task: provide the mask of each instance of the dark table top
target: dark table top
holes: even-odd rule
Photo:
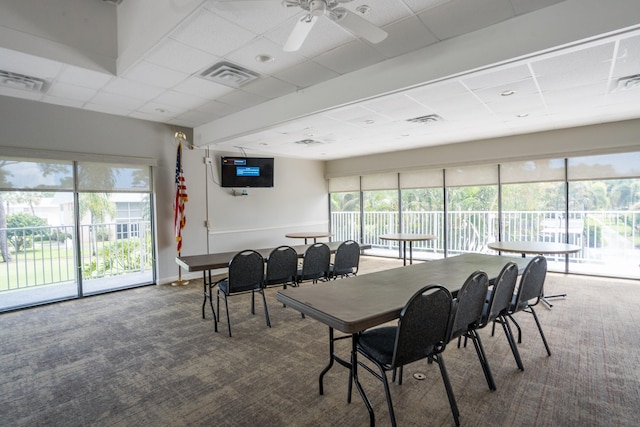
[[[188,272],[203,271],[221,268],[226,268],[233,256],[241,251],[231,251],[229,252],[208,254],[187,256],[176,257],[176,263]],[[312,244],[300,245],[290,246],[297,252],[299,257],[303,256],[306,249]],[[266,259],[274,247],[270,248],[264,248],[255,250]],[[324,242],[330,249],[333,254],[342,242]],[[360,245],[361,250],[370,249],[371,245]]]
[[[346,333],[355,333],[397,318],[401,310],[412,295],[425,285],[438,284],[445,286],[453,293],[457,292],[470,274],[477,270],[485,271],[493,281],[507,262],[514,261],[522,272],[528,261],[520,257],[510,257],[481,254],[465,254],[441,259],[333,281],[277,291],[277,299],[284,304],[328,325],[333,328]]]

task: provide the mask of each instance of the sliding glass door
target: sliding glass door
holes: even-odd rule
[[[150,167],[99,163],[24,159],[20,158],[1,158],[0,166],[0,311],[7,310],[147,284],[154,282],[151,183]]]

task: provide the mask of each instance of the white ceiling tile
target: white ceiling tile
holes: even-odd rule
[[[201,9],[189,18],[173,33],[171,37],[176,40],[185,44],[201,49],[214,55],[222,57],[253,39],[255,34],[224,19],[205,9]]]
[[[492,25],[510,18],[514,15],[512,7],[509,0],[476,0],[472,1],[462,0],[454,0],[428,10],[418,15],[431,31],[441,40],[450,38],[477,30]]]
[[[119,94],[103,92],[99,92],[87,105],[91,104],[93,105],[109,107],[111,109],[119,109],[126,111],[135,110],[145,103],[145,101]]]
[[[258,95],[251,93],[246,92],[242,90],[236,90],[226,95],[219,97],[217,101],[234,106],[245,108],[258,104],[267,100],[267,99]]]
[[[97,72],[78,67],[68,65],[63,68],[56,81],[93,89],[100,89],[116,77],[110,74]]]
[[[640,55],[638,54],[640,51],[640,36],[637,36],[625,38],[619,41],[619,43],[613,76],[614,79],[640,74]]]
[[[178,107],[187,108],[192,108],[194,109],[203,104],[208,100],[201,97],[191,95],[171,90],[169,90],[154,99],[153,101],[161,103]]]
[[[213,100],[205,103],[197,107],[196,110],[200,111],[220,117],[228,115],[237,112],[241,108]]]
[[[55,82],[47,92],[48,95],[60,98],[66,98],[69,100],[79,101],[84,102],[89,100],[97,94],[97,90],[65,83],[59,82]]]
[[[160,88],[121,78],[108,83],[102,90],[105,92],[145,100],[156,97],[161,94],[164,90]]]
[[[475,90],[488,88],[492,88],[515,82],[531,79],[532,76],[527,64],[518,65],[483,71],[469,76],[460,78],[460,81],[471,90]]]
[[[452,1],[454,0],[402,0],[414,13],[418,13],[423,12],[427,10],[448,2]]]
[[[92,111],[110,114],[123,116],[127,116],[131,113],[133,109],[122,108],[118,106],[110,105],[99,104],[89,103],[84,104],[84,109]]]
[[[375,64],[384,60],[386,58],[364,42],[357,40],[353,41],[338,47],[314,58],[314,61],[335,72],[341,74],[346,74]]]
[[[412,16],[402,21],[394,23],[384,27],[388,34],[387,38],[381,42],[372,46],[384,55],[390,58],[416,50],[428,46],[437,42],[439,40],[430,31],[419,18]]]
[[[268,99],[273,99],[296,91],[296,87],[293,85],[285,82],[273,77],[262,77],[243,86],[242,90],[251,93],[255,94]]]
[[[213,64],[220,61],[219,57],[204,51],[169,38],[164,40],[143,58],[148,62],[188,74],[192,74]]]
[[[541,9],[545,7],[551,6],[555,4],[560,3],[565,0],[537,0],[533,2],[530,0],[510,0],[513,6],[516,15],[519,15]]]
[[[301,13],[301,9],[292,7],[283,7],[280,1],[253,1],[245,2],[241,1],[229,2],[219,2],[210,0],[205,4],[205,8],[215,13],[219,16],[244,28],[256,34],[261,34],[282,23],[288,19]]]
[[[84,101],[80,101],[66,98],[62,98],[55,96],[48,95],[44,97],[43,96],[42,101],[47,103],[52,104],[68,107],[77,108],[82,108],[84,104]]]
[[[296,52],[286,52],[282,50],[282,46],[265,38],[261,37],[253,40],[242,48],[235,51],[225,57],[231,62],[237,64],[262,75],[272,75],[291,66],[305,61],[307,59]],[[255,59],[259,55],[267,55],[272,57],[274,61],[266,62],[260,62]]]
[[[21,52],[17,52],[9,49],[0,48],[0,70],[3,70],[48,80],[54,79],[59,74],[63,67],[61,63],[43,58],[25,54]]]
[[[306,62],[293,66],[286,70],[276,74],[275,77],[289,83],[301,88],[305,88],[338,76],[339,74],[332,71],[312,61],[306,61]]]
[[[344,3],[342,6],[366,20],[379,27],[380,27],[405,18],[410,10],[403,2],[384,0],[367,0],[366,5],[370,7],[370,12],[363,14],[356,10],[361,6],[363,2],[356,2]]]
[[[183,93],[208,99],[214,99],[229,93],[234,90],[231,88],[203,78],[195,77],[191,77],[172,88],[172,90]]]
[[[144,61],[141,61],[129,69],[122,77],[135,81],[163,88],[168,89],[185,80],[189,77],[189,74],[173,70]]]

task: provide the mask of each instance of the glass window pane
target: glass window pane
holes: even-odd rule
[[[498,240],[498,185],[475,186],[447,188],[447,236],[448,256],[452,255],[470,252],[488,252],[486,244]]]
[[[388,242],[381,241],[378,237],[381,234],[394,233],[398,232],[399,220],[398,190],[380,190],[363,192],[364,214],[363,222],[364,230],[363,243],[370,244],[375,248],[388,248]],[[397,252],[393,252],[392,256],[397,256]]]
[[[12,189],[19,190],[27,190],[31,189],[46,190],[73,190],[73,163],[69,161],[55,161],[49,160],[35,161],[32,159],[8,158],[0,158],[0,188],[8,190]]]
[[[413,255],[414,259],[429,259],[440,258],[444,256],[444,237],[442,233],[444,229],[444,193],[442,188],[423,188],[421,189],[412,189],[402,190],[401,194],[402,200],[402,228],[403,232],[423,234],[431,234],[436,236],[437,240],[413,242]]]
[[[82,191],[150,191],[150,184],[151,180],[150,167],[146,166],[116,165],[105,163],[100,163],[80,162],[78,165],[78,188]]]
[[[550,160],[537,160],[517,162],[505,163],[500,165],[500,182],[504,184],[507,183],[546,182],[551,181],[564,181],[565,177],[565,164],[564,159],[554,159]]]
[[[617,179],[615,180],[592,180],[569,182],[569,220],[580,221],[580,235],[582,251],[570,257],[569,272],[636,278],[640,278],[639,262],[640,258],[640,179]]]
[[[360,211],[360,193],[359,192],[342,192],[330,194],[331,208],[331,231],[333,235],[333,239],[337,241],[351,240],[360,241],[360,222],[361,218]]]
[[[640,152],[626,153],[596,156],[580,157],[568,159],[568,172],[568,181],[597,179],[620,178],[635,178],[640,177]]]

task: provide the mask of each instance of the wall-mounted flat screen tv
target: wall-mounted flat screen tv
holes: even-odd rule
[[[274,177],[274,158],[242,157],[221,157],[221,187],[273,187]]]

